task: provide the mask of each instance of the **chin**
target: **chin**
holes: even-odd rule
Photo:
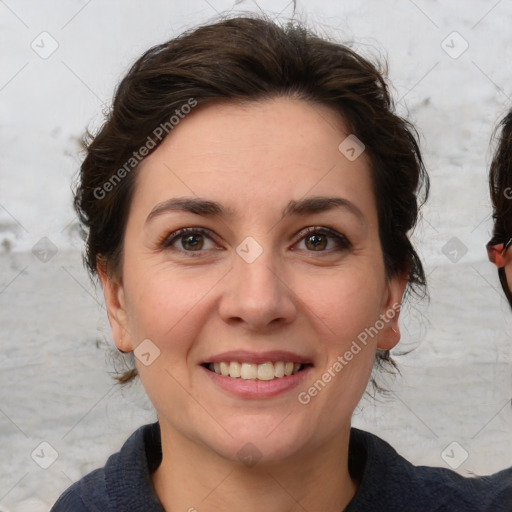
[[[259,418],[241,415],[235,422],[226,423],[223,425],[229,433],[223,430],[220,438],[217,434],[213,439],[210,432],[203,441],[215,452],[222,457],[231,461],[244,464],[251,467],[257,464],[261,465],[265,463],[278,463],[296,455],[300,450],[306,450],[308,443],[307,438],[309,429],[304,425],[300,425],[293,421],[290,416],[286,418],[286,414],[282,412],[277,415],[264,415],[260,413]]]

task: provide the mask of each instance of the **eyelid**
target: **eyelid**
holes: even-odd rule
[[[348,238],[343,234],[332,228],[325,226],[310,226],[301,230],[297,235],[297,241],[294,243],[296,244],[304,239],[307,235],[317,233],[322,234],[329,237],[334,239],[339,248],[345,248],[347,249],[352,248],[352,244]],[[320,253],[325,252],[327,253],[331,251],[307,251],[310,252],[316,252]]]

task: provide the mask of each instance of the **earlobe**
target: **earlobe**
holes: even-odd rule
[[[398,343],[400,339],[399,316],[403,295],[408,282],[408,274],[395,276],[389,280],[387,297],[384,302],[383,309],[381,313],[381,318],[384,325],[379,336],[377,345],[379,349],[386,350],[391,350]]]
[[[116,346],[121,352],[127,353],[133,350],[129,333],[127,318],[126,306],[123,283],[120,277],[109,275],[106,263],[103,258],[97,257],[97,272],[101,282],[104,294],[106,308],[113,339]]]

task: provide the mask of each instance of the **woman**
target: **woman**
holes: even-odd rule
[[[157,412],[158,423],[140,428],[106,464],[71,487],[57,502],[52,511],[269,511],[512,510],[512,469],[489,477],[466,479],[443,468],[413,467],[381,439],[350,426],[352,414],[366,388],[375,364],[390,364],[389,350],[399,342],[399,308],[405,294],[426,292],[423,267],[407,235],[416,223],[421,192],[426,196],[428,183],[413,127],[394,113],[385,80],[375,66],[344,46],[322,40],[296,24],[283,28],[263,19],[235,18],[196,29],[144,53],[121,82],[108,120],[88,147],[74,204],[88,232],[86,260],[90,271],[101,279],[115,344],[121,352],[133,353],[136,367],[121,378],[124,382],[138,375]]]
[[[490,191],[493,208],[493,216],[494,222],[493,235],[487,246],[489,260],[498,267],[498,274],[503,290],[510,305],[512,308],[512,295],[511,291],[512,279],[512,268],[509,248],[512,243],[512,116],[512,109],[500,124],[501,132],[496,150],[490,168]]]

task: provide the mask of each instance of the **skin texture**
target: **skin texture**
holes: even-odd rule
[[[305,406],[297,401],[298,392],[307,390],[351,345],[358,335],[401,301],[407,277],[386,278],[378,231],[378,218],[366,154],[350,162],[337,147],[349,135],[341,119],[328,108],[285,97],[246,104],[220,103],[197,107],[140,166],[125,235],[122,268],[114,277],[99,268],[114,340],[119,350],[132,351],[146,338],[159,348],[160,356],[148,367],[137,361],[141,381],[158,414],[162,432],[163,462],[153,476],[154,487],[166,510],[242,510],[249,511],[342,510],[358,488],[348,473],[347,456],[351,416],[367,385],[377,348],[390,349],[399,341],[398,314]],[[231,350],[286,350],[307,357],[313,364],[303,384],[276,397],[261,399],[242,399],[214,385],[200,364],[210,357]],[[176,197],[199,197],[219,202],[232,211],[222,219],[173,210],[146,218],[157,205]],[[315,196],[342,197],[359,209],[360,216],[345,207],[280,219],[287,202]],[[171,247],[162,248],[161,240],[183,227],[201,227],[211,231],[212,239],[199,237],[200,252],[178,237]],[[309,226],[329,227],[350,240],[350,246],[338,248],[335,238],[320,236],[320,251],[302,231]],[[247,263],[235,250],[247,236],[253,237],[264,251],[253,263]],[[262,458],[251,468],[241,463],[236,453],[250,441]]]

